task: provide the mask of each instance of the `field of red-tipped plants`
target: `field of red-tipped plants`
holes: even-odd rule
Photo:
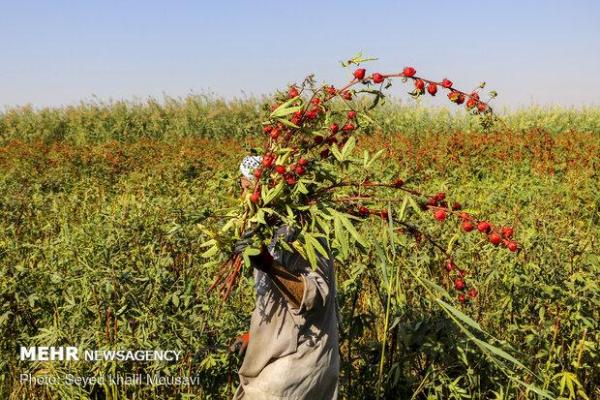
[[[233,339],[246,329],[253,303],[252,279],[242,260],[253,252],[233,256],[231,246],[244,230],[251,228],[268,238],[277,223],[295,221],[301,231],[297,248],[312,263],[321,250],[318,239],[325,237],[334,252],[341,317],[341,397],[352,399],[592,399],[600,397],[600,287],[600,176],[600,113],[596,110],[529,110],[499,116],[483,88],[460,90],[448,78],[426,79],[410,66],[392,74],[367,70],[358,59],[351,62],[351,81],[338,86],[316,84],[312,78],[286,88],[269,99],[226,102],[217,99],[191,98],[139,103],[86,104],[58,109],[10,109],[0,115],[0,268],[0,398],[147,398],[228,399],[236,383],[240,360],[227,350]],[[23,363],[14,358],[14,343],[58,345],[65,343],[96,348],[178,348],[185,356],[178,363]],[[18,381],[22,372],[55,376],[145,372],[198,376],[198,385],[85,385],[26,386]],[[442,110],[425,110],[414,104],[401,106],[385,96],[391,83],[409,88],[412,97],[443,95],[465,112],[455,114]],[[263,156],[247,197],[240,196],[238,163],[249,153]]]

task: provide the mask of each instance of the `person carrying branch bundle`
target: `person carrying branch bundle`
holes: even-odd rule
[[[337,399],[339,368],[338,315],[333,258],[328,248],[329,257],[319,256],[316,270],[291,246],[297,233],[293,228],[284,225],[278,228],[269,246],[264,246],[260,254],[251,257],[255,277],[256,304],[251,319],[249,332],[238,339],[244,359],[239,372],[240,383],[234,396],[234,400],[267,400],[300,399],[323,400]],[[254,178],[251,171],[261,163],[261,156],[247,156],[240,166],[242,187],[245,192]],[[240,254],[251,241],[253,232],[246,232],[236,244],[235,251]]]

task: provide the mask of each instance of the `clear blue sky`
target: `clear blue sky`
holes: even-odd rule
[[[565,105],[600,105],[600,1],[527,1],[359,1],[225,1],[40,1],[4,1],[0,16],[0,107],[30,103],[36,106],[70,104],[96,96],[103,100],[167,95],[178,96],[209,91],[224,97],[267,94],[314,71],[319,79],[341,84],[349,75],[337,62],[361,50],[380,59],[367,68],[393,72],[411,64],[424,76],[434,78],[450,77],[460,88],[471,88],[483,80],[499,92],[498,105],[560,104]],[[399,97],[406,91],[396,87],[394,93]]]

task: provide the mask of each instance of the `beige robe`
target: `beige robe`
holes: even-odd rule
[[[274,240],[269,249],[275,260],[289,270],[300,272],[304,283],[303,299],[299,308],[294,308],[274,287],[269,277],[261,271],[255,270],[256,306],[251,318],[249,342],[243,363],[239,371],[240,383],[233,400],[299,400],[303,399],[320,400],[328,400],[337,399],[339,369],[338,314],[332,256],[328,258],[318,255],[318,268],[313,271],[309,263],[297,253],[291,253],[276,246]],[[281,227],[277,233],[289,241],[294,234]]]

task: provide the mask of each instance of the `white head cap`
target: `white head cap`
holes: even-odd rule
[[[254,180],[255,178],[252,172],[258,167],[259,167],[262,161],[262,156],[246,156],[240,165],[240,170],[242,175],[246,178],[250,180]]]

